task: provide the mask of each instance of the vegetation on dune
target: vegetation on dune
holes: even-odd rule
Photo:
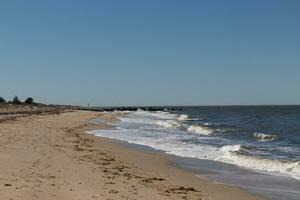
[[[20,104],[23,103],[19,100],[18,96],[15,96],[13,99],[12,103],[15,104]]]
[[[1,104],[5,103],[12,104],[27,104],[31,105],[32,104],[37,104],[33,101],[35,100],[31,97],[29,97],[23,102],[21,101],[18,96],[15,96],[12,100],[7,102],[3,97],[0,97],[0,102]]]
[[[34,99],[31,97],[27,98],[24,102],[26,104],[34,104]]]
[[[0,97],[0,103],[6,103],[6,100],[4,98]]]

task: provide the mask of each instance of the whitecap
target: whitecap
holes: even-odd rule
[[[189,120],[189,116],[185,114],[181,114],[178,118],[179,121],[184,121]]]
[[[273,141],[277,139],[277,136],[275,135],[270,134],[258,133],[254,133],[253,135],[257,141],[263,142],[266,141]]]
[[[191,125],[187,130],[192,133],[203,135],[209,135],[213,134],[213,130],[207,127],[202,126],[198,125]]]
[[[230,145],[222,146],[224,147],[220,148],[220,151],[227,153],[228,152],[239,152],[242,148],[242,146],[238,144],[239,145]]]
[[[278,172],[284,174],[290,175],[295,178],[298,179],[300,178],[300,161],[287,161],[275,159],[259,158],[259,157],[243,155],[239,153],[241,151],[242,147],[239,145],[232,145],[231,147],[229,146],[222,147],[220,150],[221,154],[216,160],[219,161],[232,164],[250,169],[272,172]]]
[[[180,127],[180,125],[177,121],[171,120],[160,120],[156,122],[157,125],[167,128],[173,128]]]

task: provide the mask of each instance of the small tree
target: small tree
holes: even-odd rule
[[[12,103],[15,104],[21,104],[21,102],[18,97],[19,96],[15,96],[13,99]]]
[[[4,98],[0,97],[0,103],[5,103],[6,101]]]
[[[34,103],[34,99],[31,97],[30,97],[26,99],[24,103],[27,104],[33,104]]]

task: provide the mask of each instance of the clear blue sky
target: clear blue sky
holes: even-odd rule
[[[0,95],[10,100],[15,94],[23,98],[31,96],[40,101],[49,103],[107,105],[207,105],[250,104],[300,104],[300,0],[248,0],[222,1],[144,0],[66,1],[60,0],[36,1],[8,0],[0,2]]]

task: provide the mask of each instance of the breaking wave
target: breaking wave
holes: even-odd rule
[[[124,140],[132,143],[144,145],[172,154],[185,157],[191,157],[195,158],[213,160],[231,164],[250,169],[286,174],[290,175],[297,179],[300,179],[300,162],[297,156],[289,160],[282,157],[270,157],[274,151],[272,143],[257,143],[253,144],[254,139],[261,142],[278,140],[278,135],[267,134],[256,132],[250,132],[250,143],[234,142],[227,138],[233,137],[229,134],[236,133],[236,137],[240,137],[240,131],[235,131],[234,127],[219,127],[217,122],[207,118],[203,120],[199,118],[193,118],[185,114],[176,114],[165,111],[151,112],[140,110],[134,112],[130,112],[120,117],[120,121],[116,124],[118,130],[95,131],[94,134],[101,136]],[[285,153],[295,152],[297,149],[290,147],[276,147],[276,150]],[[225,129],[225,134],[222,133]]]
[[[179,121],[185,121],[190,120],[189,116],[184,114],[181,114],[178,118]]]
[[[277,136],[275,135],[270,134],[258,133],[254,133],[253,135],[256,140],[261,142],[268,141],[273,141],[277,139]]]
[[[232,164],[243,167],[256,170],[259,170],[271,172],[278,172],[284,174],[290,175],[295,178],[300,180],[300,161],[292,162],[294,161],[286,161],[275,159],[270,159],[257,157],[253,156],[249,156],[241,154],[244,150],[245,150],[243,146],[239,145],[229,145],[227,146],[223,146],[220,150],[224,154],[219,157],[215,160],[219,161]]]
[[[157,125],[167,128],[173,128],[180,127],[180,124],[177,122],[173,120],[160,120],[156,122]]]
[[[198,125],[192,125],[188,127],[187,131],[191,132],[192,133],[203,135],[209,135],[213,134],[213,130],[207,127]]]
[[[240,145],[227,145],[222,147],[221,146],[220,151],[227,153],[228,152],[238,152],[242,150],[242,146]]]

